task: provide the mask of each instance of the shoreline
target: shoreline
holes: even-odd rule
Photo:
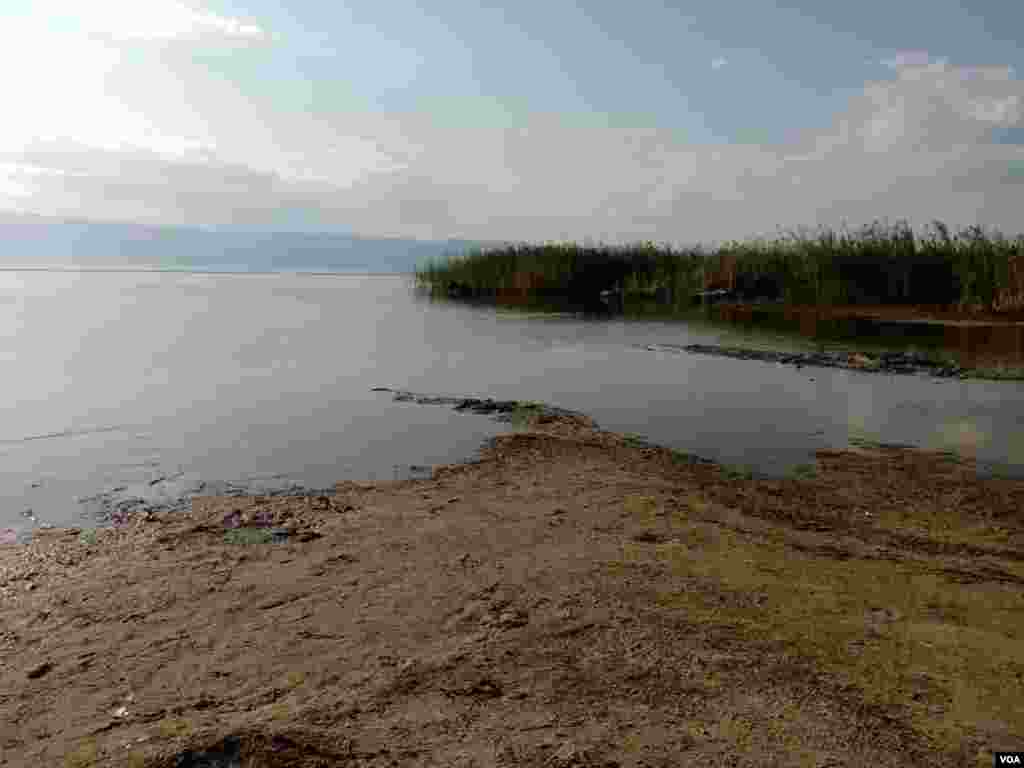
[[[991,380],[1024,380],[1024,313],[996,314],[922,307],[837,305],[819,307],[755,301],[743,303],[716,303],[709,306],[719,313],[711,322],[718,327],[727,328],[740,323],[757,327],[758,317],[814,325],[820,322],[840,321],[873,323],[879,326],[933,326],[945,329],[947,340],[955,332],[962,356],[971,348],[968,335],[979,331],[998,332],[1007,340],[1006,333],[1015,332],[1016,354],[971,353],[972,365],[956,362],[957,353],[949,346],[936,347],[942,362],[919,353],[891,350],[880,352],[862,350],[857,337],[828,339],[828,345],[847,348],[847,352],[766,352],[747,348],[707,345],[637,344],[636,348],[691,352],[804,366],[844,368],[882,373],[927,375],[931,377]],[[630,320],[656,319],[684,324],[695,319],[706,321],[705,309],[692,306],[687,309],[660,308],[664,311],[652,311],[649,305],[642,309],[598,312],[566,311],[567,316],[597,316]],[[535,305],[512,302],[480,300],[481,304],[512,312],[513,316],[524,314]],[[535,306],[538,317],[559,314],[543,303]],[[781,334],[807,341],[809,336],[794,327]],[[867,335],[863,339],[876,342],[879,337]],[[769,325],[763,329],[779,332],[775,326]],[[893,347],[909,346],[892,342]]]
[[[203,480],[179,493],[156,498],[125,494],[126,486],[119,486],[75,499],[80,503],[91,503],[96,507],[90,514],[96,524],[84,527],[85,532],[120,527],[135,519],[181,513],[189,508],[195,499],[213,495],[223,497],[303,498],[329,494],[332,489],[315,487],[292,481],[270,486],[254,482],[215,481]],[[830,367],[879,373],[930,375],[937,378],[967,378],[972,370],[948,367],[911,354],[891,353],[881,356],[882,365],[858,353],[790,353],[708,345],[640,344],[635,347],[651,351],[663,351],[675,354],[694,353],[792,365],[799,369],[804,366]],[[519,426],[557,423],[583,425],[600,429],[592,418],[581,412],[533,401],[499,400],[483,397],[426,394],[388,387],[374,387],[370,391],[390,394],[394,402],[447,406],[456,411],[490,416],[494,422]],[[69,528],[51,523],[39,524],[35,515],[30,513],[29,518],[37,523],[37,527],[19,532],[12,528],[0,528],[0,546],[25,546],[41,533]],[[726,467],[727,463],[689,451],[682,451],[650,442],[638,435],[630,433],[623,436],[635,447],[670,451],[679,460]],[[915,446],[850,437],[847,450],[919,449]],[[1014,477],[1013,470],[1007,473],[1003,464],[990,462],[975,464],[979,478]],[[727,471],[767,480],[782,480],[791,476],[791,472],[757,472],[728,468]],[[417,479],[432,471],[432,466],[410,464],[407,479]],[[148,484],[175,479],[176,475],[158,478]],[[935,450],[939,454],[957,455],[952,451]],[[84,526],[71,526],[80,531]]]
[[[338,484],[332,492],[306,497],[212,496],[193,499],[188,512],[143,515],[84,542],[78,529],[53,529],[22,547],[0,546],[0,765],[132,766],[136,768],[260,765],[421,765],[630,766],[716,762],[731,754],[747,764],[789,764],[800,758],[893,768],[914,762],[961,768],[997,749],[1024,749],[1024,554],[1024,481],[976,477],[971,461],[935,452],[892,447],[817,452],[817,465],[798,479],[738,479],[719,464],[633,441],[573,412],[461,398],[523,427],[488,440],[475,461],[436,467],[427,479]]]
[[[977,370],[972,368],[964,368],[955,364],[942,364],[923,355],[907,352],[886,352],[876,355],[858,352],[780,352],[728,346],[697,344],[683,345],[661,344],[643,344],[636,347],[651,351],[665,351],[675,353],[692,353],[793,365],[799,369],[804,366],[837,368],[874,373],[924,375],[940,378],[970,378]]]

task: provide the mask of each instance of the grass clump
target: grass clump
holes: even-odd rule
[[[625,575],[627,567],[654,561],[666,565],[670,576],[656,591],[655,603],[665,610],[681,611],[690,622],[732,627],[740,636],[756,641],[781,642],[787,650],[858,687],[869,702],[900,709],[915,729],[944,749],[956,749],[967,732],[978,723],[995,720],[1024,724],[1024,611],[1016,585],[962,583],[954,577],[934,572],[928,562],[859,559],[843,560],[809,550],[795,550],[782,539],[738,533],[707,520],[691,521],[674,516],[672,540],[649,547],[624,541],[621,560],[610,563],[612,573]],[[925,524],[924,534],[934,538],[957,521],[936,519]],[[897,530],[904,524],[882,518],[880,525]],[[751,608],[750,595],[758,595],[757,608]]]
[[[90,529],[91,530],[83,531],[79,534],[78,541],[87,546],[96,545],[98,538],[96,530]]]
[[[165,718],[159,722],[159,733],[165,738],[171,738],[191,735],[193,730],[191,724],[186,720],[179,718]]]
[[[812,479],[818,476],[818,471],[816,465],[810,464],[802,464],[794,467],[791,471],[793,476],[799,479]]]
[[[692,465],[700,463],[703,461],[698,455],[685,451],[674,449],[670,449],[670,459],[673,464],[680,465]]]
[[[753,470],[743,465],[724,465],[721,469],[725,477],[730,480],[748,480],[752,479],[754,475]]]
[[[632,448],[641,448],[648,447],[649,443],[645,437],[639,434],[633,433],[625,433],[622,437],[623,442],[628,446]]]
[[[250,545],[265,544],[274,542],[277,538],[273,530],[263,528],[237,528],[225,532],[224,537],[224,543],[234,545]]]
[[[635,517],[639,517],[642,521],[648,523],[653,522],[658,508],[657,501],[653,497],[637,495],[629,495],[624,500],[624,511],[630,515]]]
[[[1024,380],[1024,366],[1004,364],[997,364],[995,365],[981,366],[969,370],[965,373],[966,378],[985,380]]]
[[[511,423],[517,426],[524,427],[531,425],[537,417],[543,413],[544,407],[542,403],[531,401],[524,401],[516,405],[515,409],[510,415]]]
[[[67,754],[64,761],[65,768],[90,768],[96,765],[99,758],[99,751],[95,739],[90,738],[84,741],[73,751]]]

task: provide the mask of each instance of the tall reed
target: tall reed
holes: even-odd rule
[[[937,221],[920,237],[905,223],[874,222],[857,230],[786,231],[771,240],[760,238],[744,242],[728,242],[709,250],[700,245],[680,248],[648,241],[618,246],[551,242],[538,244],[523,243],[474,249],[464,253],[447,255],[416,269],[416,283],[442,293],[452,284],[477,297],[499,296],[508,291],[523,290],[523,275],[531,275],[529,292],[537,296],[566,296],[620,285],[625,295],[649,295],[660,292],[677,305],[724,276],[730,287],[745,295],[768,289],[788,304],[944,304],[995,312],[1024,311],[1024,234],[1012,240],[974,225],[951,235],[947,226]]]

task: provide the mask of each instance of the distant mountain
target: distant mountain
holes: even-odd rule
[[[461,252],[484,243],[462,240],[430,241],[395,238],[373,238],[331,233],[277,233],[211,230],[179,227],[159,227],[136,224],[67,220],[24,214],[0,213],[0,268],[65,267],[83,269],[143,268],[215,271],[376,272],[408,273],[426,260]]]

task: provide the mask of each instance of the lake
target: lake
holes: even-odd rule
[[[394,275],[0,272],[0,359],[5,407],[0,425],[0,526],[27,535],[36,525],[96,525],[98,498],[159,500],[232,487],[253,489],[326,488],[338,481],[415,476],[415,467],[471,459],[485,439],[508,428],[484,416],[458,413],[448,408],[392,402],[390,394],[369,391],[379,386],[426,393],[534,400],[585,412],[605,428],[639,434],[658,443],[774,475],[813,461],[815,449],[847,447],[851,437],[959,450],[975,455],[983,468],[1024,476],[1024,385],[1018,382],[944,380],[789,366],[641,349],[640,345],[705,343],[805,349],[806,342],[772,333],[713,324],[584,319],[570,315],[534,315],[427,300],[414,294],[409,278]]]

